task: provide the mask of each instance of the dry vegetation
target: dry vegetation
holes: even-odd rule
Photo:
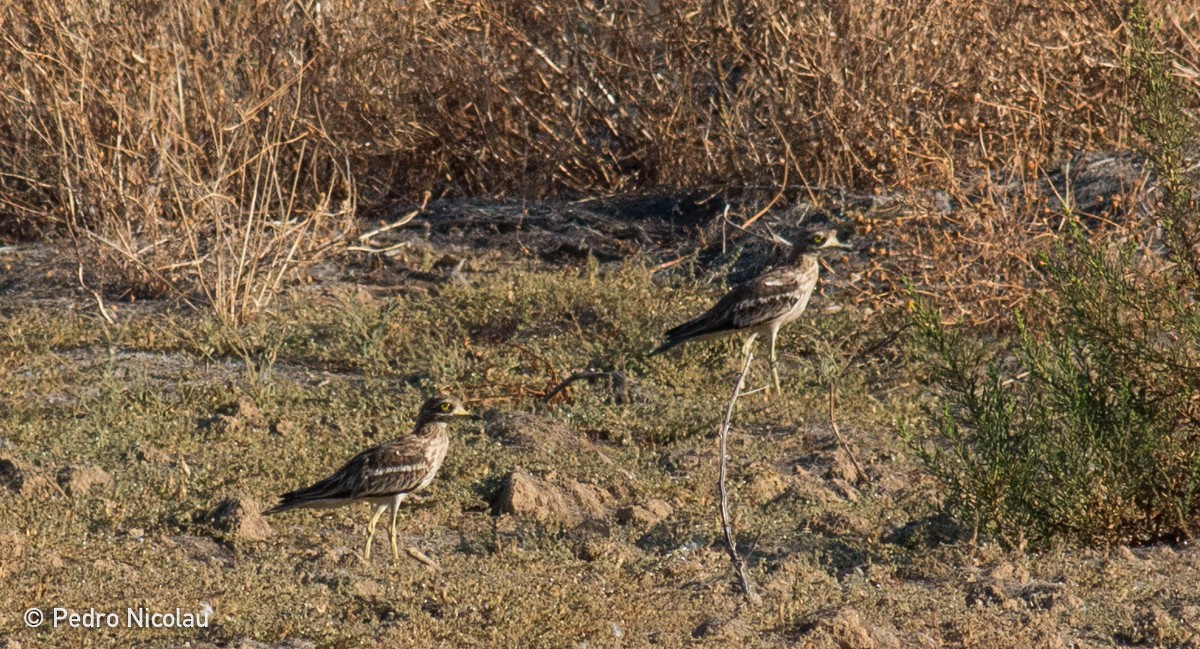
[[[821,373],[878,331],[860,310],[824,311],[841,300],[818,299],[815,318],[787,329],[781,339],[785,395],[770,402],[744,397],[730,439],[731,506],[741,551],[764,603],[743,607],[722,546],[716,510],[718,412],[739,369],[736,341],[698,346],[646,360],[647,336],[712,298],[713,290],[682,279],[666,285],[639,264],[559,269],[472,263],[466,284],[443,281],[433,293],[336,284],[306,288],[282,298],[274,309],[233,335],[210,314],[166,313],[152,299],[118,307],[115,326],[69,301],[8,300],[0,322],[0,390],[23,398],[0,402],[0,644],[25,647],[130,646],[222,648],[579,646],[919,647],[1186,646],[1200,620],[1200,552],[1186,545],[1115,551],[1056,549],[1029,554],[980,540],[938,514],[939,490],[895,431],[894,419],[916,415],[923,397],[902,349],[889,348],[852,364],[840,375],[838,421],[864,471],[848,461],[828,423]],[[357,450],[407,429],[421,398],[439,388],[468,396],[487,424],[456,428],[446,466],[425,499],[402,511],[401,547],[414,547],[441,566],[436,572],[404,554],[394,563],[382,543],[367,563],[360,556],[368,507],[301,513],[264,522],[253,511],[296,483],[318,478]],[[210,629],[25,629],[19,615],[30,605],[124,610],[125,606],[214,611]],[[536,398],[571,370],[590,365],[623,367],[630,384],[577,383],[552,406]],[[503,494],[515,471],[524,476],[523,505]],[[770,374],[759,359],[747,380],[759,386]]]
[[[929,225],[889,217],[876,224],[911,271],[924,265],[923,257],[973,259],[993,284],[978,287],[991,298],[1020,283],[1030,241],[1054,222],[1027,215],[1039,181],[1078,151],[1126,149],[1133,138],[1124,104],[1125,5],[1115,2],[827,2],[593,3],[419,2],[400,4],[313,2],[226,5],[212,1],[112,3],[21,1],[0,8],[0,66],[0,228],[9,235],[70,234],[77,242],[89,285],[110,294],[157,295],[208,301],[226,321],[237,322],[261,308],[294,270],[343,238],[356,210],[387,215],[396,201],[420,201],[422,196],[598,194],[683,186],[767,198],[784,187],[791,201],[830,188],[891,193],[921,205],[933,188],[974,209],[951,219],[937,213]],[[1174,3],[1160,3],[1151,12],[1163,16],[1167,43],[1182,62],[1196,59],[1195,16]],[[968,285],[954,263],[945,278]]]
[[[1163,193],[1136,152],[1155,139],[1139,129],[1127,3],[1105,0],[1004,2],[714,0],[709,2],[291,2],[13,0],[0,4],[0,396],[0,448],[0,646],[205,642],[238,647],[249,638],[292,645],[531,646],[1196,646],[1200,624],[1200,555],[1185,545],[1116,550],[1061,547],[1060,508],[1045,507],[1046,533],[1030,538],[1016,514],[973,521],[984,537],[945,516],[969,491],[920,462],[927,449],[898,438],[901,418],[942,448],[923,406],[938,406],[937,368],[897,334],[913,293],[943,308],[926,330],[954,321],[997,322],[1053,288],[1037,258],[1069,224],[1079,236],[1058,259],[1105,260],[1111,234],[1130,258],[1166,260],[1142,237]],[[736,223],[787,225],[827,207],[846,207],[867,245],[851,259],[832,262],[812,313],[783,337],[786,395],[770,403],[746,398],[729,439],[737,542],[767,606],[740,607],[714,522],[716,411],[737,374],[730,342],[647,360],[648,336],[707,303],[753,241]],[[361,521],[346,510],[265,524],[253,513],[260,502],[407,426],[413,406],[435,389],[464,394],[489,415],[488,430],[462,435],[428,501],[407,511],[405,541],[432,556],[442,571],[357,557]],[[651,194],[730,208],[727,220],[691,221],[668,254],[656,233],[643,256],[551,264],[514,234],[526,261],[430,235],[434,211],[486,222],[466,199],[518,199],[587,230],[586,211],[568,199]],[[218,625],[204,632],[29,632],[9,612],[31,605],[193,607],[211,603]],[[1130,342],[1159,322],[1186,364],[1150,366],[1137,380],[1167,388],[1194,416],[1195,336],[1172,337],[1171,327],[1200,331],[1186,290],[1130,319]],[[1154,1],[1148,14],[1161,18],[1143,49],[1195,106],[1200,14],[1192,5]],[[1127,398],[1182,442],[1139,456],[1135,483],[1167,466],[1198,468],[1193,421]],[[1167,495],[1183,502],[1153,534],[1090,530],[1076,539],[1146,543],[1189,536],[1196,470]],[[969,469],[984,416],[961,417],[962,407],[942,419],[941,437],[959,440]],[[1013,467],[1012,426],[995,426],[988,485]],[[501,513],[515,474],[549,495],[530,511]],[[1107,492],[1078,479],[1074,513],[1091,525]],[[1191,237],[1190,168],[1166,200]],[[1062,363],[1062,385],[1075,386],[1101,356],[1083,353]],[[1088,313],[1122,314],[1122,292],[1103,286]],[[1004,327],[964,334],[994,358]],[[1007,489],[1060,505],[1062,490],[1031,469],[1045,490]],[[1128,520],[1144,514],[1139,493],[1109,497]],[[1025,390],[1048,396],[1047,421],[1060,424],[1056,393],[1027,380]],[[575,370],[605,376],[550,394]],[[1120,170],[1084,191],[1087,166]],[[1118,442],[1129,425],[1116,422],[1092,436]],[[995,392],[1012,395],[1010,375],[996,363]],[[829,416],[835,415],[861,466],[839,444]],[[1045,471],[1042,448],[1030,443],[1029,466]],[[1063,435],[1062,458],[1079,459],[1077,441]],[[982,363],[962,372],[970,393]],[[1184,137],[1174,167],[1191,164]]]

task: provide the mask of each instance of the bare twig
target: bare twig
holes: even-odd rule
[[[858,476],[865,478],[866,474],[847,442],[841,435],[835,414],[836,398],[836,381],[830,381],[828,387],[828,401],[830,422],[833,431],[840,445],[847,455],[854,466]]]
[[[576,381],[611,377],[621,373],[612,371],[601,371],[597,372],[575,372],[562,381],[557,385],[542,398],[543,403],[547,403],[564,390]]]
[[[761,604],[761,598],[756,592],[742,560],[738,555],[735,536],[729,512],[727,485],[727,453],[728,439],[737,400],[742,394],[742,389],[753,358],[753,354],[748,345],[744,364],[734,387],[719,434],[719,470],[717,487],[720,505],[720,514],[726,549],[729,554],[733,568],[739,580],[745,599],[752,605]]]
[[[671,268],[693,257],[695,255],[691,253],[687,255],[681,256],[677,258],[661,264],[655,267],[651,272],[654,273]]]
[[[407,213],[399,219],[391,223],[366,233],[358,237],[359,243],[364,243],[370,239],[377,235],[405,225],[412,221],[414,218],[423,212],[431,196],[431,192],[426,192],[422,203],[420,207]]]
[[[783,196],[786,191],[790,165],[784,164],[783,177],[779,190],[771,200],[762,208],[756,213],[741,224],[741,228],[747,228],[770,210]]]
[[[80,286],[91,293],[94,297],[97,303],[99,313],[109,325],[116,325],[106,308],[101,294],[87,285],[84,279],[84,275],[83,264],[80,257],[77,256],[77,275]]]
[[[411,557],[424,565],[434,571],[440,571],[440,566],[434,560],[414,546],[409,546],[404,551]]]

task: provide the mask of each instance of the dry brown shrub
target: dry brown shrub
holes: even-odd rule
[[[356,194],[347,160],[321,128],[310,83],[312,58],[304,51],[314,34],[300,5],[228,5],[202,0],[178,5],[30,1],[9,5],[3,14],[5,52],[2,129],[8,137],[3,152],[7,169],[0,201],[10,218],[42,227],[57,224],[74,238],[87,283],[136,295],[170,294],[188,301],[204,299],[224,321],[234,325],[266,306],[285,280],[340,237],[353,214]]]
[[[375,209],[422,196],[596,194],[672,186],[717,186],[735,191],[791,185],[898,191],[939,188],[962,203],[982,204],[969,235],[1003,248],[1038,235],[1009,210],[988,207],[999,186],[1008,202],[1066,159],[1076,150],[1127,149],[1132,137],[1124,105],[1124,3],[1108,0],[939,2],[902,0],[787,2],[779,0],[513,2],[508,0],[384,3],[303,0],[255,5],[198,0],[177,3],[22,0],[0,7],[0,215],[6,231],[42,232],[72,225],[84,247],[140,290],[202,295],[228,313],[264,301],[293,266],[338,237],[357,203]],[[1183,75],[1191,74],[1197,43],[1194,12],[1176,3],[1155,3]],[[941,232],[941,216],[933,215],[931,232]]]
[[[669,3],[647,2],[512,3],[508,2],[413,3],[401,9],[375,5],[329,13],[365,30],[367,38],[330,38],[343,51],[336,58],[356,67],[334,75],[347,127],[373,125],[373,175],[391,189],[539,195],[549,191],[608,192],[664,185],[779,183],[787,170],[794,181],[859,188],[912,183],[956,184],[965,170],[1004,167],[1024,172],[1077,147],[1114,145],[1126,132],[1120,107],[1119,6],[1086,2],[790,2],[755,0],[740,2]],[[376,90],[369,100],[361,91],[364,85]]]

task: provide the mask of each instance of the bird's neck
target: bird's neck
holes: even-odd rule
[[[448,424],[443,421],[418,421],[412,434],[419,437],[433,437],[446,435],[448,432]]]
[[[790,265],[802,270],[817,266],[818,262],[818,255],[813,253],[802,253],[792,258]]]

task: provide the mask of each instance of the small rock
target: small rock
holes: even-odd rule
[[[112,476],[101,468],[93,466],[73,466],[69,465],[61,468],[56,477],[58,483],[68,495],[84,494],[96,485],[106,486],[112,483]]]
[[[858,502],[860,498],[860,493],[851,483],[839,478],[834,478],[830,480],[830,484],[834,491],[836,493],[844,499],[852,503]]]
[[[25,545],[25,538],[20,532],[14,531],[8,532],[0,533],[0,556],[9,559],[17,559],[22,556]]]
[[[665,501],[658,499],[653,499],[642,505],[633,505],[620,508],[616,511],[617,522],[623,525],[631,524],[637,527],[649,527],[669,517],[673,512],[673,508]]]
[[[707,619],[693,630],[692,637],[698,639],[718,640],[728,643],[739,643],[752,632],[744,621],[736,618],[727,618],[719,616],[715,616]]]
[[[796,478],[792,488],[795,499],[818,504],[825,503],[835,500],[835,495],[825,483],[825,481],[815,475],[801,465],[793,466],[793,472]]]
[[[832,612],[824,614],[812,624],[806,634],[804,646],[820,647],[835,646],[841,649],[891,649],[898,646],[894,634],[885,630],[877,630],[863,621],[859,613],[851,607],[844,607]]]
[[[844,448],[839,448],[831,454],[831,465],[828,471],[828,477],[832,479],[840,479],[852,485],[856,483],[860,477],[857,466],[852,458]]]
[[[155,447],[143,445],[139,445],[136,451],[136,456],[139,462],[143,462],[153,464],[168,464],[172,462],[171,456],[162,449]]]
[[[553,482],[536,477],[519,468],[506,475],[494,503],[497,512],[525,516],[531,516],[542,521],[553,521],[568,525],[575,525],[588,518],[605,518],[608,513],[605,508],[605,502],[611,499],[611,495],[596,486],[568,479]]]
[[[579,559],[590,562],[598,561],[608,555],[614,548],[613,542],[607,539],[586,539],[577,544],[575,554]]]
[[[867,536],[872,530],[872,525],[867,519],[849,512],[827,511],[817,516],[811,523],[813,530],[826,536],[833,537],[841,537],[850,535],[859,536]]]
[[[358,581],[352,584],[350,588],[350,593],[356,597],[367,599],[381,598],[385,593],[384,589],[377,581],[367,579]]]
[[[830,624],[831,635],[837,644],[844,649],[874,649],[876,645],[870,631],[864,624],[856,610],[847,607],[840,610]]]
[[[714,466],[716,461],[715,453],[707,450],[699,450],[688,449],[684,450],[677,450],[663,455],[659,460],[659,465],[674,475],[685,475],[700,470],[705,466]]]
[[[272,530],[261,514],[261,507],[253,498],[228,498],[217,505],[208,516],[213,528],[231,535],[237,539],[255,541],[266,539],[272,534]]]
[[[219,432],[227,434],[234,433],[249,429],[264,429],[268,427],[268,422],[253,400],[246,396],[241,396],[238,401],[227,405],[218,410],[217,416],[211,420],[214,429]]]
[[[774,468],[756,463],[748,467],[751,473],[747,486],[747,492],[751,501],[759,505],[768,504],[788,490],[788,483],[785,477],[779,474]]]
[[[51,486],[50,482],[36,471],[33,466],[19,460],[6,458],[0,460],[0,487],[6,488],[12,492],[22,497],[29,497],[41,492],[49,490]]]
[[[1022,566],[1017,566],[1009,562],[1001,562],[989,571],[988,576],[991,579],[1001,581],[1012,581],[1021,584],[1027,584],[1030,580],[1030,575],[1028,570]]]
[[[988,605],[998,605],[1002,607],[1009,603],[1011,599],[998,582],[987,579],[967,585],[965,602],[968,607],[980,607]]]

